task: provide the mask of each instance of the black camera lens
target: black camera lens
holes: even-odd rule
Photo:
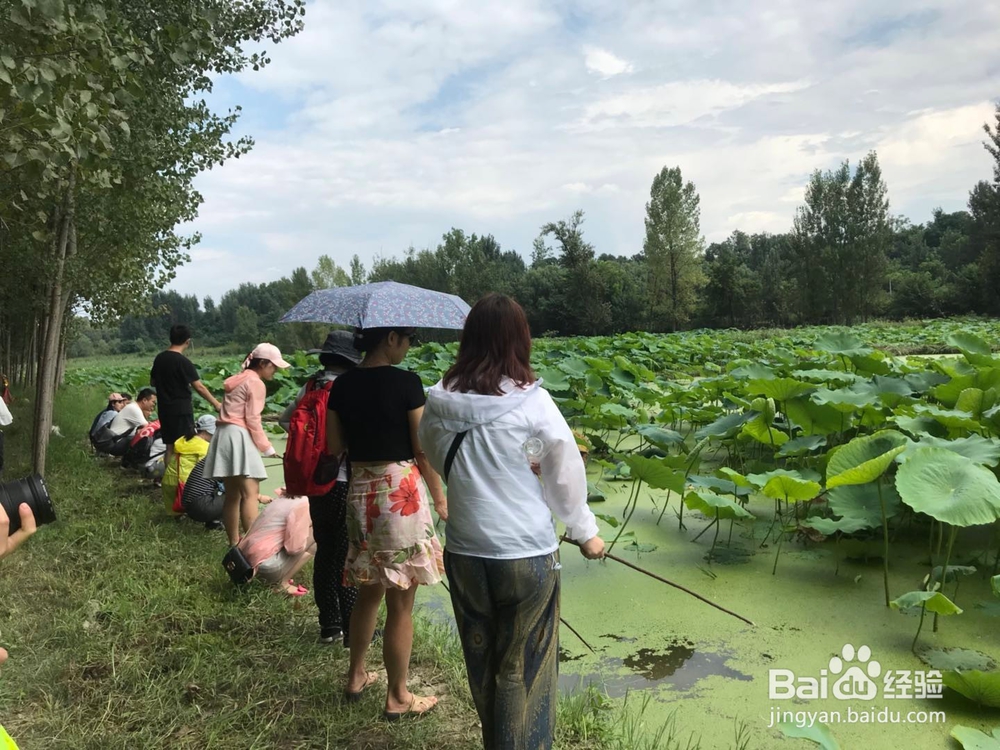
[[[21,528],[21,521],[18,509],[21,503],[27,503],[31,509],[38,526],[56,521],[56,517],[49,492],[42,477],[36,474],[32,476],[16,480],[0,483],[0,507],[6,512],[9,519],[9,534],[13,534]]]

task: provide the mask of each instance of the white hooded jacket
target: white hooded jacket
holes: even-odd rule
[[[419,430],[419,442],[433,468],[443,475],[445,459],[457,432],[468,430],[451,466],[448,487],[447,549],[452,553],[494,559],[516,559],[550,554],[559,547],[551,514],[566,524],[569,537],[582,543],[599,534],[596,519],[587,505],[587,485],[585,468],[572,432],[547,391],[540,387],[541,380],[523,389],[506,380],[502,383],[503,396],[451,392],[437,382],[429,391]],[[540,460],[542,482],[533,474],[522,446],[531,436],[541,439],[546,449]]]

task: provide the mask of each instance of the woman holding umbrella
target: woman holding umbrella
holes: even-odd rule
[[[447,506],[440,479],[429,465],[416,436],[426,398],[419,376],[396,367],[416,340],[414,328],[377,327],[357,331],[354,346],[366,354],[359,365],[339,376],[330,394],[327,427],[328,455],[340,455],[347,450],[352,465],[347,511],[349,546],[346,571],[347,582],[359,587],[359,596],[352,613],[349,631],[350,665],[346,688],[347,700],[357,700],[365,689],[378,680],[377,673],[365,670],[365,657],[375,629],[379,605],[384,596],[387,610],[382,653],[389,681],[384,714],[387,720],[426,713],[437,704],[436,696],[416,696],[406,687],[413,634],[412,611],[417,585],[439,584],[443,570],[442,549],[436,535],[427,497],[428,489],[438,515],[447,519]]]

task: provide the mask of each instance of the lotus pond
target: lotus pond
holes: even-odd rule
[[[674,709],[681,748],[692,734],[705,747],[903,747],[1000,747],[990,732],[1000,724],[1000,640],[998,636],[1000,519],[1000,359],[992,351],[1000,326],[992,321],[944,321],[925,326],[806,329],[768,337],[727,332],[541,340],[534,351],[537,370],[572,425],[589,445],[590,496],[614,555],[689,588],[754,622],[753,626],[615,561],[588,563],[568,545],[563,549],[563,614],[569,626],[562,630],[563,685],[567,690],[593,680],[614,696],[653,695],[646,714],[650,734]],[[431,384],[451,362],[455,346],[428,344],[411,352],[406,364]],[[296,355],[296,370],[270,385],[270,410],[282,409],[310,369],[305,355]],[[80,369],[69,372],[71,381],[125,388],[144,374]],[[205,380],[214,388],[236,363],[201,364]],[[787,719],[815,725],[804,730],[778,726]],[[444,591],[430,591],[424,601],[441,603]],[[916,352],[945,353],[935,358],[912,356]],[[942,697],[913,697],[937,689]],[[923,714],[944,711],[943,721]]]

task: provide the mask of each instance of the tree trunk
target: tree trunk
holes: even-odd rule
[[[33,444],[33,471],[44,476],[46,464],[47,451],[53,420],[54,400],[63,323],[68,295],[64,289],[64,281],[66,261],[71,245],[75,245],[74,213],[75,209],[75,163],[71,168],[57,227],[58,232],[54,241],[54,265],[49,297],[49,307],[46,314],[45,333],[39,353]]]

